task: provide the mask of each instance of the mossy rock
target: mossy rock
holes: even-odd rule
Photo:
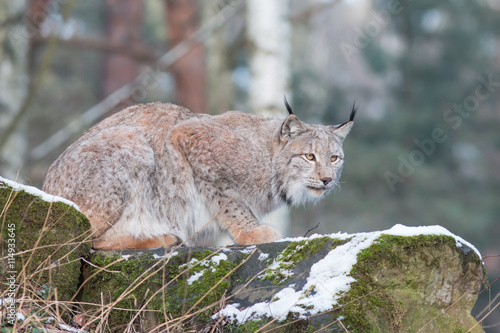
[[[0,177],[0,202],[1,244],[2,258],[0,264],[0,283],[5,284],[11,282],[11,277],[15,277],[16,297],[30,296],[35,292],[39,297],[47,299],[70,300],[76,293],[81,273],[81,258],[88,256],[91,247],[90,234],[90,225],[87,217],[74,207],[34,188],[14,184]],[[50,198],[56,200],[52,202],[43,200]]]
[[[381,235],[372,245],[358,254],[358,261],[351,271],[351,276],[356,280],[340,300],[343,309],[337,313],[343,317],[349,328],[357,332],[484,332],[471,313],[485,276],[481,258],[470,248],[461,244],[457,245],[456,238],[444,235],[423,235],[408,237],[393,235]]]
[[[1,241],[0,283],[9,286],[11,275],[15,276],[18,298],[22,295],[51,299],[70,300],[75,295],[79,281],[83,281],[77,300],[92,329],[106,331],[177,332],[192,331],[253,332],[260,329],[276,332],[311,332],[321,329],[334,332],[484,332],[470,314],[485,276],[480,256],[473,246],[441,227],[425,227],[411,228],[398,225],[390,230],[370,233],[321,235],[247,247],[232,246],[221,248],[180,248],[150,250],[98,251],[90,253],[90,224],[85,216],[70,204],[30,187],[18,187],[0,177]],[[87,257],[82,270],[81,257]]]
[[[96,324],[101,325],[104,330],[122,331],[133,326],[137,330],[147,332],[154,329],[178,329],[187,325],[192,329],[202,330],[204,327],[215,325],[218,321],[213,318],[226,302],[237,302],[248,306],[259,300],[271,299],[276,292],[284,288],[271,279],[266,281],[264,273],[274,270],[267,269],[276,258],[292,260],[297,263],[288,263],[288,268],[296,271],[303,270],[303,273],[290,277],[295,283],[304,284],[308,260],[315,260],[317,256],[331,248],[333,240],[328,237],[326,246],[324,240],[313,242],[302,251],[297,250],[304,242],[282,242],[239,248],[237,245],[225,248],[173,248],[173,249],[97,251],[90,255],[90,265],[86,265],[84,272],[85,279],[82,286],[81,297],[83,311],[87,314],[87,317],[96,319]],[[102,316],[102,305],[110,310]],[[230,324],[223,329],[233,331]],[[256,272],[262,272],[261,278],[257,277]],[[322,243],[315,247],[312,243]]]
[[[81,294],[82,308],[88,317],[95,321],[99,329],[121,332],[132,327],[138,331],[149,332],[156,328],[162,330],[179,328],[188,323],[192,328],[211,321],[210,316],[214,314],[214,310],[232,287],[235,269],[246,255],[241,253],[211,248],[184,248],[172,250],[167,249],[108,251],[97,251],[91,254],[90,264],[84,267],[84,281]],[[109,311],[102,312],[103,306]]]
[[[174,332],[211,330],[216,325],[219,332],[253,332],[261,328],[275,332],[311,332],[323,328],[331,332],[406,332],[458,332],[462,331],[483,332],[470,313],[485,275],[479,254],[450,235],[432,235],[400,236],[377,232],[364,234],[319,236],[247,247],[205,248],[183,248],[137,251],[96,251],[90,258],[91,264],[85,269],[86,279],[82,291],[82,309],[105,330],[122,331],[128,328],[143,332],[168,330]],[[333,286],[336,278],[346,284],[337,290]],[[347,265],[346,258],[354,255],[355,262]]]
[[[333,296],[334,290],[330,290],[332,294],[332,305],[330,309],[319,309],[318,294],[329,292],[328,288],[320,289],[318,285],[304,284],[295,278],[284,285],[293,287],[294,291],[302,295],[295,298],[288,293],[283,293],[284,297],[289,299],[289,312],[278,320],[272,306],[280,302],[280,295],[263,302],[272,310],[265,314],[251,315],[252,310],[260,307],[242,308],[247,312],[250,319],[238,324],[239,330],[250,332],[257,322],[269,324],[268,328],[280,332],[289,332],[314,331],[324,328],[331,332],[387,332],[484,332],[481,327],[471,315],[471,311],[477,299],[480,288],[485,278],[484,270],[480,257],[475,251],[448,235],[432,235],[402,236],[377,233],[371,235],[363,234],[354,235],[350,238],[335,239],[331,242],[324,242],[324,238],[318,238],[312,244],[325,244],[307,269],[302,262],[297,274],[308,275],[307,279],[319,272],[311,266],[333,253],[336,248],[345,244],[345,248],[363,239],[373,237],[372,244],[356,253],[356,262],[346,276],[353,279],[349,287]],[[297,246],[297,242],[291,242],[285,251]],[[338,265],[344,265],[342,258],[338,258]],[[306,301],[309,297],[316,300]]]

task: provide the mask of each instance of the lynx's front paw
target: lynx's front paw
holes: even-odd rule
[[[272,242],[281,238],[281,233],[276,229],[270,226],[266,225],[262,225],[250,230],[241,230],[233,234],[234,240],[236,244],[241,245],[249,245],[267,243]]]

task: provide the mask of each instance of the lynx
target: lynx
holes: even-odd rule
[[[271,226],[259,224],[259,218],[282,205],[294,205],[315,201],[323,197],[338,184],[344,161],[343,141],[351,129],[356,110],[354,105],[349,121],[343,124],[330,126],[307,124],[298,119],[285,99],[285,105],[289,113],[285,121],[234,111],[215,116],[195,113],[183,107],[166,103],[155,103],[133,106],[113,115],[94,126],[62,153],[49,169],[43,188],[46,192],[67,198],[77,204],[90,220],[94,249],[118,249],[168,247],[182,243],[188,246],[209,245],[220,230],[227,230],[236,244],[245,245],[271,242],[281,238],[280,232]]]

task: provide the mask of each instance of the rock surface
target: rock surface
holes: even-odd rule
[[[69,300],[80,291],[71,309],[80,316],[83,328],[96,331],[179,332],[209,332],[215,329],[219,332],[310,332],[322,329],[334,332],[484,332],[470,314],[485,275],[479,252],[470,244],[441,227],[405,227],[398,224],[389,230],[369,233],[320,235],[246,247],[233,246],[220,248],[186,248],[116,251],[90,251],[89,220],[70,202],[44,193],[34,188],[23,187],[0,177],[0,201],[1,241],[0,282],[8,286],[12,284],[9,279],[14,272],[18,298],[28,292],[35,292],[34,298]],[[10,244],[16,245],[9,256]],[[81,257],[87,258],[82,269]]]
[[[70,300],[76,293],[81,273],[81,257],[88,257],[90,249],[90,225],[87,218],[70,202],[61,198],[49,195],[33,187],[20,185],[0,177],[0,231],[1,237],[0,284],[5,285],[20,287],[16,292],[17,299],[28,295],[33,292],[46,299]]]
[[[471,315],[471,310],[477,298],[484,274],[480,258],[477,252],[442,228],[409,228],[397,226],[384,232],[319,236],[247,247],[162,249],[142,251],[97,251],[90,256],[93,264],[85,269],[87,279],[83,287],[82,298],[88,316],[100,316],[101,324],[120,331],[133,327],[144,332],[154,330],[208,330],[216,325],[224,332],[252,332],[265,326],[265,330],[296,332],[307,332],[326,327],[333,332],[345,332],[344,327],[353,332],[484,332]],[[98,304],[109,304],[108,311],[103,315]]]

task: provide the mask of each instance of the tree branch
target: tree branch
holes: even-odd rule
[[[94,38],[90,38],[72,37],[68,39],[64,39],[54,35],[50,35],[46,37],[39,34],[33,39],[37,42],[46,42],[55,37],[59,45],[63,45],[101,52],[111,53],[115,53],[127,56],[135,60],[140,62],[153,63],[158,60],[159,56],[142,45],[131,45],[118,43],[107,40]]]
[[[42,158],[69,139],[73,134],[90,125],[105,114],[108,110],[114,107],[129,96],[137,85],[143,84],[141,79],[146,75],[150,75],[152,70],[155,74],[164,71],[191,50],[192,47],[198,43],[203,43],[209,36],[226,22],[227,18],[235,14],[242,6],[244,0],[232,0],[207,22],[188,38],[174,47],[162,56],[156,63],[153,70],[150,66],[144,70],[137,76],[135,80],[125,85],[82,114],[79,118],[74,120],[32,150],[30,156],[32,161],[38,160]]]
[[[48,68],[57,44],[57,39],[53,39],[50,39],[41,61],[40,68],[35,77],[30,82],[28,92],[19,109],[14,115],[10,122],[6,127],[3,133],[0,137],[0,153],[3,148],[28,110],[30,105],[37,93],[44,76]],[[73,1],[72,1],[65,5],[63,16],[65,21],[71,10]]]

